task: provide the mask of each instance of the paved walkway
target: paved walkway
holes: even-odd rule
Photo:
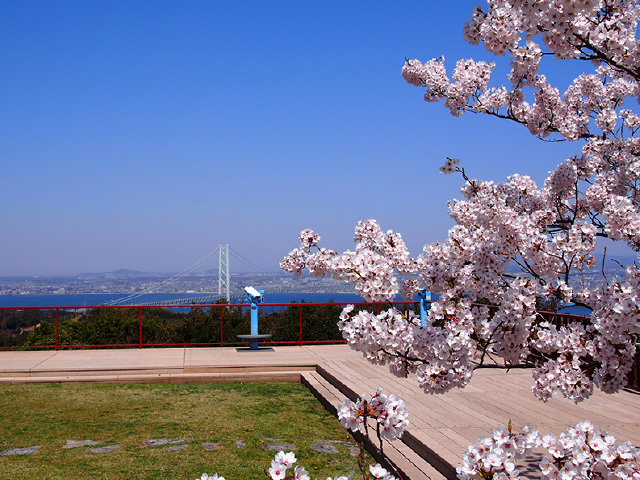
[[[360,354],[343,345],[264,348],[257,351],[229,348],[191,348],[41,351],[0,351],[0,383],[85,381],[90,382],[199,382],[226,381],[300,381],[307,371],[325,379],[343,395],[372,394],[377,386],[394,393],[404,400],[410,413],[410,426],[402,441],[428,461],[446,477],[453,478],[453,468],[460,464],[462,451],[480,436],[486,435],[495,428],[505,426],[510,418],[516,429],[527,424],[546,432],[560,433],[568,427],[587,419],[623,440],[640,446],[640,394],[626,391],[613,395],[596,392],[592,398],[577,405],[564,399],[552,399],[547,404],[538,400],[528,391],[532,382],[529,370],[513,370],[509,372],[491,369],[478,370],[469,386],[440,396],[428,395],[421,391],[414,380],[397,378],[389,373],[386,367],[374,366],[365,361]],[[426,473],[423,478],[437,478]]]

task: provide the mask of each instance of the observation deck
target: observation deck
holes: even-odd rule
[[[407,479],[413,480],[455,478],[455,467],[461,464],[463,451],[481,436],[487,436],[494,428],[505,427],[510,419],[516,431],[526,424],[544,432],[558,433],[587,419],[622,441],[628,440],[636,446],[640,445],[640,395],[632,391],[624,391],[611,395],[596,391],[591,398],[576,405],[567,399],[555,398],[544,404],[530,393],[531,371],[523,369],[510,370],[486,369],[477,370],[469,386],[443,395],[427,395],[419,388],[414,378],[402,379],[391,375],[387,368],[370,364],[362,356],[345,345],[307,345],[302,346],[276,346],[263,352],[226,347],[188,348],[33,351],[0,351],[0,383],[8,384],[29,383],[178,383],[299,381],[308,386],[328,410],[334,413],[337,405],[347,396],[354,399],[364,393],[370,397],[377,385],[403,399],[410,414],[410,425],[401,440],[385,444],[385,451]],[[520,471],[525,478],[539,478],[533,472],[542,455],[534,454]]]

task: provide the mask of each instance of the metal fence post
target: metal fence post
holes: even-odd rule
[[[56,352],[59,348],[59,310],[60,309],[56,308]]]
[[[221,305],[220,308],[220,346],[221,348],[224,346],[223,337],[223,311],[224,309]]]
[[[139,307],[139,348],[142,349],[142,307]]]
[[[302,305],[300,305],[299,308],[299,320],[300,324],[299,331],[299,343],[301,347],[302,345]]]

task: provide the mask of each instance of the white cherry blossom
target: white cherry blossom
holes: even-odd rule
[[[601,274],[599,283],[587,287],[575,272],[600,273],[594,254],[601,238],[627,245],[637,256],[640,251],[640,114],[640,45],[636,37],[640,10],[636,0],[490,0],[474,9],[463,31],[465,39],[499,57],[508,57],[510,69],[507,85],[492,85],[493,62],[459,59],[448,73],[444,55],[430,60],[406,60],[401,74],[408,83],[423,89],[426,102],[441,102],[453,115],[482,114],[514,122],[541,139],[577,142],[576,154],[560,161],[540,186],[525,174],[515,174],[500,182],[472,178],[456,159],[447,158],[440,172],[462,175],[461,198],[449,203],[449,213],[455,224],[444,241],[426,245],[420,255],[411,258],[400,234],[384,230],[373,220],[357,223],[354,250],[340,253],[320,248],[318,235],[305,229],[300,235],[301,244],[280,263],[283,269],[295,274],[329,275],[352,284],[367,301],[392,301],[401,290],[406,299],[422,288],[436,295],[423,326],[415,315],[390,308],[377,314],[348,307],[341,313],[339,326],[348,344],[374,363],[387,365],[398,376],[413,375],[426,393],[442,393],[467,385],[477,367],[522,365],[532,367],[534,395],[545,401],[558,394],[577,402],[587,399],[596,388],[611,394],[624,386],[635,357],[640,336],[640,268],[637,261],[627,266],[624,278],[611,281]],[[518,478],[515,458],[539,441],[550,454],[540,465],[543,478],[587,478],[594,473],[604,478],[640,478],[635,447],[614,447],[613,440],[584,423],[557,438],[530,433],[486,439],[467,450],[459,478]],[[575,303],[592,311],[588,317],[557,322],[536,311],[537,302]],[[556,60],[580,63],[580,74],[564,89],[554,86],[543,72],[544,62]]]

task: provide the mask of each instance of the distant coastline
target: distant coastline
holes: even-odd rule
[[[122,294],[85,293],[87,294],[33,294],[11,295],[0,295],[0,308],[39,307],[87,307],[103,305],[131,295],[126,293]],[[364,301],[361,297],[353,293],[276,293],[265,295],[264,299],[267,304],[290,303],[299,303],[303,301],[307,303],[327,303],[331,301],[338,303],[359,303]],[[135,299],[131,305],[144,304],[155,302],[164,302],[177,299],[191,298],[200,294],[188,293],[154,293],[152,294],[145,294]],[[577,315],[589,315],[590,311],[586,307],[575,307],[562,308],[561,312]],[[232,298],[231,303],[247,303],[244,298]],[[401,302],[402,298],[398,296],[395,301]],[[437,295],[433,295],[433,299],[437,300]]]
[[[131,295],[127,293],[119,294],[85,293],[87,294],[33,294],[11,295],[0,295],[0,307],[86,307],[103,305]],[[362,298],[352,293],[278,293],[265,296],[265,303],[289,303],[294,302],[298,303],[302,301],[316,303],[325,303],[333,300],[335,303],[364,302]],[[153,302],[164,302],[177,299],[191,298],[200,294],[188,293],[155,293],[153,294],[145,294],[133,300],[134,304],[145,304]],[[245,303],[244,298],[232,299],[232,303]]]

